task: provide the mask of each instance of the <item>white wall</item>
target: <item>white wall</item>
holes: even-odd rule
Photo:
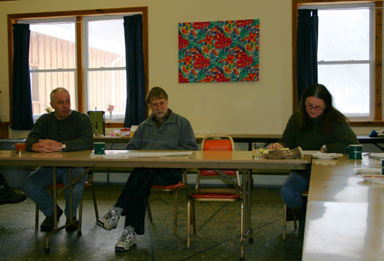
[[[281,134],[292,111],[292,77],[291,0],[239,0],[235,1],[225,0],[196,0],[192,1],[182,0],[84,0],[80,1],[76,0],[20,0],[0,2],[0,91],[0,120],[9,121],[9,98],[7,20],[7,14],[115,8],[142,6],[148,6],[149,18],[149,86],[161,86],[166,89],[170,97],[169,106],[176,112],[187,117],[191,122],[196,133],[201,134],[210,133]],[[220,83],[178,84],[178,22],[185,22],[227,20],[230,19],[260,19],[260,81],[244,83]],[[19,138],[26,137],[27,132],[17,131],[10,131],[10,138]],[[357,134],[368,134],[372,128],[355,128]]]
[[[149,86],[161,86],[166,89],[170,97],[169,106],[176,112],[187,117],[191,121],[196,133],[220,132],[231,133],[269,133],[278,134],[282,132],[288,118],[292,111],[291,40],[291,1],[283,0],[256,1],[252,0],[239,0],[235,2],[227,0],[199,0],[189,1],[183,0],[143,1],[136,1],[116,0],[112,1],[90,0],[77,1],[73,0],[62,1],[54,0],[20,0],[18,1],[0,2],[0,90],[4,93],[0,94],[0,118],[4,121],[9,121],[8,78],[7,15],[18,13],[59,11],[105,8],[113,8],[143,6],[148,6],[149,18]],[[260,81],[247,83],[228,83],[178,84],[178,23],[183,22],[228,20],[231,19],[260,19]],[[11,131],[11,137],[22,137],[27,136],[25,132]]]

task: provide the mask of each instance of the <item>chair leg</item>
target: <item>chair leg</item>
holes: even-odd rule
[[[93,185],[94,184],[90,185],[90,187],[92,195],[93,202],[94,208],[95,213],[96,221],[99,219],[99,215],[97,203],[96,196],[93,186]]]
[[[39,209],[37,205],[36,204],[35,211],[35,231],[38,231],[39,219]]]
[[[192,212],[191,210],[192,217],[193,233],[195,236],[196,232],[196,221],[195,208],[195,204],[193,198],[191,201]]]
[[[282,236],[284,241],[286,238],[286,233],[287,219],[286,221],[287,217],[287,213],[286,215],[287,209],[286,203],[285,205],[284,203],[283,212],[283,234]]]
[[[181,188],[178,188],[175,193],[174,206],[174,215],[173,230],[173,234],[175,235],[177,231],[177,221],[178,205],[178,196],[180,189]]]
[[[191,200],[192,199],[188,198],[187,203],[187,248],[190,248],[191,242]]]
[[[79,208],[79,220],[78,229],[77,231],[78,235],[81,235],[82,222],[83,206],[83,196],[80,201]]]
[[[149,200],[147,206],[148,211],[148,215],[151,223],[153,223],[153,220],[151,212],[150,204]]]

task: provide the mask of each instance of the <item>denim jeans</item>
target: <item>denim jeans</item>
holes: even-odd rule
[[[301,208],[303,205],[302,193],[306,191],[309,187],[310,175],[310,169],[303,171],[295,171],[291,172],[285,182],[281,188],[281,194],[283,201],[287,206],[289,208]]]
[[[54,211],[53,206],[53,197],[47,191],[48,187],[53,184],[53,167],[40,167],[30,174],[25,180],[23,185],[23,189],[26,195],[30,197],[37,205],[39,209],[43,212],[45,216],[52,216]],[[81,200],[84,188],[84,184],[88,176],[86,176],[72,188],[72,197],[73,217],[75,217],[77,212],[77,208]],[[65,187],[69,182],[69,168],[56,168],[57,183],[62,183]],[[69,188],[65,192],[65,197],[66,201],[65,212],[66,217],[69,218],[70,217],[69,196]],[[79,176],[84,172],[84,168],[72,168],[72,180]]]

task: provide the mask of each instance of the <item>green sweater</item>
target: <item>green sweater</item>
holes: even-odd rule
[[[301,130],[298,126],[298,112],[295,112],[290,118],[285,129],[282,137],[278,142],[288,148],[294,148],[300,145],[303,150],[320,150],[323,145],[327,145],[327,152],[343,153],[345,147],[351,144],[357,144],[359,143],[355,134],[352,130],[347,122],[342,123],[338,123],[334,125],[332,132],[325,134],[320,132],[319,124],[321,120],[321,116],[317,118],[311,120],[312,129]]]
[[[89,150],[93,149],[93,138],[91,121],[87,115],[76,111],[72,111],[69,117],[63,120],[58,120],[55,116],[54,112],[42,115],[36,122],[32,130],[29,134],[26,143],[26,150],[31,151],[32,144],[33,144],[39,141],[39,139],[49,139],[61,142],[66,144],[66,151],[72,151]]]

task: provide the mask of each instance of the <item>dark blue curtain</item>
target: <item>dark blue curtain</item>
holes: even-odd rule
[[[11,128],[15,130],[31,130],[33,126],[32,101],[31,100],[30,74],[29,69],[29,52],[30,32],[28,24],[13,24],[13,48],[14,52],[13,57],[13,65],[12,88]]]
[[[144,57],[143,56],[143,43],[142,20],[142,15],[124,16],[124,27],[126,51],[126,60],[127,94],[125,118],[124,122],[124,126],[129,127],[132,125],[137,125],[146,119],[145,87]]]
[[[309,85],[313,83],[317,83],[318,79],[317,57],[318,43],[318,19],[317,10],[301,9],[303,10],[298,10],[298,21],[297,44],[297,92],[298,104],[303,92]]]

